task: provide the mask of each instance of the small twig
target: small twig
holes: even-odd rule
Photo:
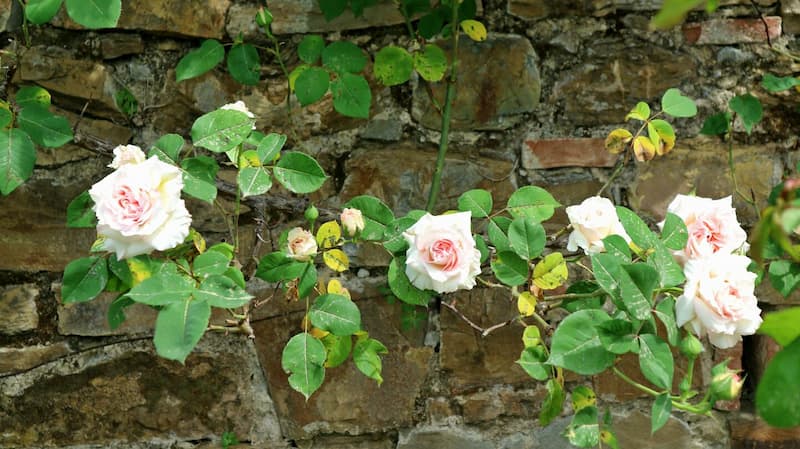
[[[759,17],[764,27],[765,35],[769,46],[771,49],[773,45],[769,33],[769,26],[766,20],[757,4],[754,0],[750,0],[751,5],[752,5]]]
[[[625,165],[625,160],[626,158],[622,155],[620,155],[615,165],[616,165],[613,171],[606,182],[597,193],[596,196],[601,196],[606,189],[609,188],[612,183],[621,172]]]
[[[449,309],[472,328],[480,333],[482,337],[486,337],[491,333],[499,329],[518,321],[519,317],[515,317],[503,322],[491,326],[487,328],[483,328],[468,318],[456,307],[454,303],[449,303],[442,300],[441,304]]]

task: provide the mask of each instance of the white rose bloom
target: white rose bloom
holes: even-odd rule
[[[718,253],[729,254],[741,248],[747,249],[746,239],[747,235],[738,222],[735,210],[732,205],[732,197],[730,196],[716,200],[700,197],[684,195],[677,195],[668,207],[667,211],[679,216],[686,224],[689,237],[685,250],[675,252],[676,259],[682,264],[691,259],[708,257]]]
[[[711,257],[700,259],[689,259],[684,268],[687,279],[683,292],[676,304],[676,316],[678,327],[689,323],[694,333],[700,336],[708,334],[711,344],[721,348],[730,348],[739,342],[741,336],[754,334],[762,321],[754,291],[756,275],[746,270],[752,260],[744,256],[732,254],[717,254]]]
[[[410,245],[406,255],[406,274],[413,285],[421,290],[429,289],[441,293],[453,292],[460,289],[470,289],[476,285],[475,277],[480,273],[480,255],[471,232],[471,214],[466,212],[435,216],[427,214],[402,234]]]
[[[597,254],[605,250],[602,240],[611,235],[619,235],[630,243],[630,239],[619,220],[613,203],[607,198],[596,196],[585,199],[580,205],[569,206],[565,209],[573,229],[569,237],[567,247],[568,251],[576,251],[579,247],[588,255]]]
[[[313,235],[309,232],[299,227],[297,227],[290,230],[288,234],[288,247],[287,249],[289,257],[301,261],[309,261],[317,252],[318,248],[317,243]]]
[[[225,110],[232,110],[244,113],[251,119],[255,119],[255,115],[251,112],[243,101],[240,100],[233,103],[230,103],[222,106],[220,109]],[[256,128],[255,123],[251,128],[255,130]]]
[[[141,148],[135,145],[120,145],[113,149],[114,158],[112,162],[108,167],[117,169],[126,164],[136,164],[144,162],[146,159],[146,155],[141,149]]]
[[[191,218],[181,197],[183,183],[180,169],[172,165],[162,162],[155,156],[142,163],[124,163],[115,171],[97,183],[88,191],[95,204],[94,208],[98,219],[97,232],[99,236],[104,238],[102,249],[115,252],[119,260],[158,250],[170,249],[183,242],[189,233]]]

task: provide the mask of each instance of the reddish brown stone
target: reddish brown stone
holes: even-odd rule
[[[714,45],[726,45],[744,43],[765,42],[769,39],[777,39],[781,34],[782,17],[773,16],[764,18],[762,22],[760,18],[744,19],[715,19],[702,22],[685,24],[683,28],[683,33],[687,43],[699,45],[709,44]],[[765,22],[767,31],[765,33]]]
[[[731,430],[731,449],[795,449],[800,448],[800,427],[796,427],[788,429],[781,429],[769,426],[761,420],[750,415],[743,415],[732,421],[730,426]]]
[[[573,166],[584,167],[612,167],[618,156],[610,153],[605,149],[604,138],[564,138],[562,139],[546,139],[540,140],[526,139],[523,146],[522,157],[523,167],[527,169],[542,169]]]

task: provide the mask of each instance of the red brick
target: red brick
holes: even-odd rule
[[[559,138],[561,139],[527,140],[523,144],[522,159],[523,167],[527,169],[541,169],[576,166],[583,167],[613,167],[617,156],[608,152],[605,148],[604,139],[600,138]]]
[[[683,26],[683,33],[687,43],[699,45],[725,45],[742,43],[767,42],[764,23],[766,22],[770,39],[777,39],[782,33],[782,18],[775,16],[765,17],[763,22],[760,18],[736,19],[715,19],[702,22],[688,23]]]

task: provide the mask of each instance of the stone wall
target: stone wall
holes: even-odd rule
[[[260,86],[243,88],[221,70],[176,85],[174,68],[179,58],[205,38],[262,40],[253,24],[256,0],[125,0],[118,30],[85,31],[61,15],[49,26],[29,28],[29,47],[19,27],[20,10],[16,0],[0,0],[0,51],[0,67],[0,97],[6,97],[22,85],[37,84],[51,91],[55,107],[76,125],[76,142],[58,150],[40,150],[33,178],[0,203],[0,448],[218,448],[221,433],[232,430],[240,440],[262,448],[412,449],[431,448],[567,448],[561,434],[568,417],[542,429],[535,422],[545,391],[514,363],[522,348],[520,327],[507,327],[483,339],[448,310],[430,310],[414,328],[403,327],[401,306],[382,297],[387,258],[369,246],[353,256],[358,266],[346,282],[359,302],[367,330],[389,347],[380,388],[349,365],[330,370],[324,385],[308,402],[289,388],[279,360],[283,345],[299,328],[303,308],[276,298],[255,312],[255,341],[238,336],[207,335],[184,366],[155,357],[150,338],[155,314],[144,306],[131,307],[126,324],[112,332],[104,319],[110,295],[86,304],[60,305],[59,282],[64,264],[87,253],[95,233],[64,227],[67,202],[106,173],[112,147],[126,142],[148,147],[160,134],[175,132],[186,135],[196,116],[241,98],[259,118],[258,129],[289,134],[291,147],[316,155],[332,178],[312,199],[322,207],[336,207],[359,193],[375,194],[400,212],[423,207],[435,159],[438,117],[421,85],[386,88],[371,80],[374,102],[370,120],[347,119],[334,112],[330,99],[286,115],[286,86],[275,61],[266,60]],[[750,91],[765,105],[765,118],[750,137],[738,131],[734,150],[740,189],[753,193],[760,205],[775,183],[797,163],[798,94],[769,95],[758,86],[764,72],[790,76],[797,67],[779,52],[797,45],[794,34],[800,31],[800,0],[726,0],[713,16],[693,12],[686,25],[667,32],[651,32],[647,23],[662,2],[654,0],[483,0],[481,15],[491,32],[485,44],[465,43],[452,140],[439,209],[451,208],[460,192],[477,187],[491,189],[499,204],[517,187],[530,184],[546,187],[566,206],[594,194],[606,180],[615,161],[603,149],[603,138],[638,100],[654,103],[671,86],[698,100],[698,118],[675,121],[679,139],[673,154],[647,164],[631,164],[609,190],[612,198],[657,221],[676,192],[718,197],[731,194],[725,144],[698,134],[704,118],[724,107],[731,96]],[[771,430],[752,418],[751,391],[709,419],[675,413],[664,429],[650,437],[649,401],[607,375],[569,378],[571,383],[592,385],[613,413],[622,448],[797,448],[800,432]],[[271,0],[270,5],[290,69],[298,64],[295,49],[305,33],[320,33],[330,40],[349,38],[371,53],[391,41],[405,42],[404,28],[390,1],[368,10],[364,21],[345,15],[328,24],[310,0]],[[777,345],[766,337],[752,337],[731,351],[706,354],[702,370],[729,356],[755,381]],[[459,302],[472,320],[489,325],[508,319],[514,312],[507,297],[482,288],[459,294]],[[300,218],[304,205],[277,191],[279,198],[264,213],[270,227],[257,253],[269,252],[273,235]],[[193,202],[194,226],[221,239],[227,230],[218,217]],[[130,119],[116,109],[112,95],[125,87],[139,100],[139,111]],[[760,295],[765,311],[799,303],[763,288]],[[243,210],[245,246],[253,247],[256,211]],[[752,226],[757,213],[737,200],[741,220]],[[274,294],[270,285],[253,284],[250,289],[263,300]],[[551,224],[553,231],[567,223],[562,211]]]

